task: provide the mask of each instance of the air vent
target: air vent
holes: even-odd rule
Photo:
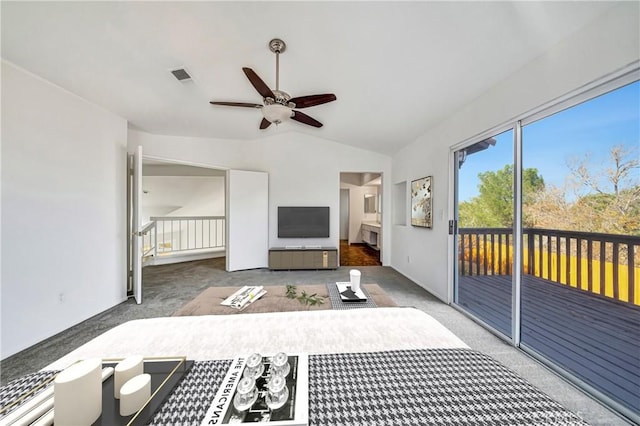
[[[182,82],[184,81],[191,80],[191,77],[187,71],[183,68],[178,68],[180,69],[171,70],[171,72],[177,80]]]

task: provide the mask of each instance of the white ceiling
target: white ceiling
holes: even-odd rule
[[[1,2],[2,58],[36,74],[129,120],[131,127],[158,134],[235,139],[258,139],[279,132],[300,132],[387,154],[392,154],[538,56],[615,5],[615,2],[266,2]],[[275,86],[275,57],[266,46],[273,37],[283,38],[288,48],[280,57],[280,88],[293,96],[335,92],[338,101],[302,110],[325,124],[320,130],[293,121],[259,131],[261,112],[253,109],[210,106],[210,100],[260,103],[261,99],[240,69],[248,65],[271,87]],[[195,80],[180,84],[168,70],[184,65]]]

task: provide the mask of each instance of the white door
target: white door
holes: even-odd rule
[[[140,204],[142,196],[142,146],[138,146],[133,156],[132,171],[132,224],[131,235],[132,271],[133,295],[138,305],[142,303],[142,244],[141,223]]]
[[[233,271],[268,267],[268,231],[269,227],[268,184],[268,173],[262,172],[228,170],[226,178],[227,188],[226,221],[227,248],[226,257],[226,271]]]
[[[349,189],[340,189],[340,240],[348,240],[349,236]]]

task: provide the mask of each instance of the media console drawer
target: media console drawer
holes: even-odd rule
[[[311,269],[337,269],[338,265],[337,248],[333,247],[309,248],[298,248],[290,249],[282,247],[274,247],[269,250],[269,269],[274,270],[288,270]]]

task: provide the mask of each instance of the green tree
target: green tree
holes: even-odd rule
[[[459,203],[459,215],[460,227],[513,227],[513,208],[514,204],[513,189],[513,165],[505,165],[502,169],[495,171],[489,171],[478,174],[479,183],[478,185],[479,195],[470,200]],[[537,193],[544,191],[545,185],[544,180],[536,168],[528,168],[523,171],[522,183],[523,187],[523,203],[526,206],[534,201]],[[524,226],[529,226],[530,219],[523,217]]]

